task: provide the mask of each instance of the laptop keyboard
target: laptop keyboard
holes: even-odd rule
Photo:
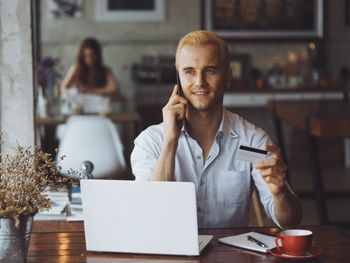
[[[199,251],[200,251],[209,243],[213,236],[205,235],[199,235],[198,237]]]

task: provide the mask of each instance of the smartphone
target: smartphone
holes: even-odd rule
[[[180,80],[178,71],[176,71],[177,82],[178,90],[178,95],[182,97],[184,97],[184,95]]]

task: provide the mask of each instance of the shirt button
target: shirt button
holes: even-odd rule
[[[201,156],[197,156],[197,159],[201,159]]]
[[[204,185],[204,181],[202,181],[204,180],[200,181],[200,186],[202,187]]]

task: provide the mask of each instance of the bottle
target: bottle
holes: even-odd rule
[[[39,86],[38,89],[37,107],[37,116],[39,116],[41,118],[46,118],[47,116],[47,101],[43,94],[43,91],[41,86]]]

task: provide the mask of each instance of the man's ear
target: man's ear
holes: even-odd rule
[[[230,66],[227,71],[226,81],[225,86],[225,90],[227,90],[231,88],[232,82],[232,72]]]

